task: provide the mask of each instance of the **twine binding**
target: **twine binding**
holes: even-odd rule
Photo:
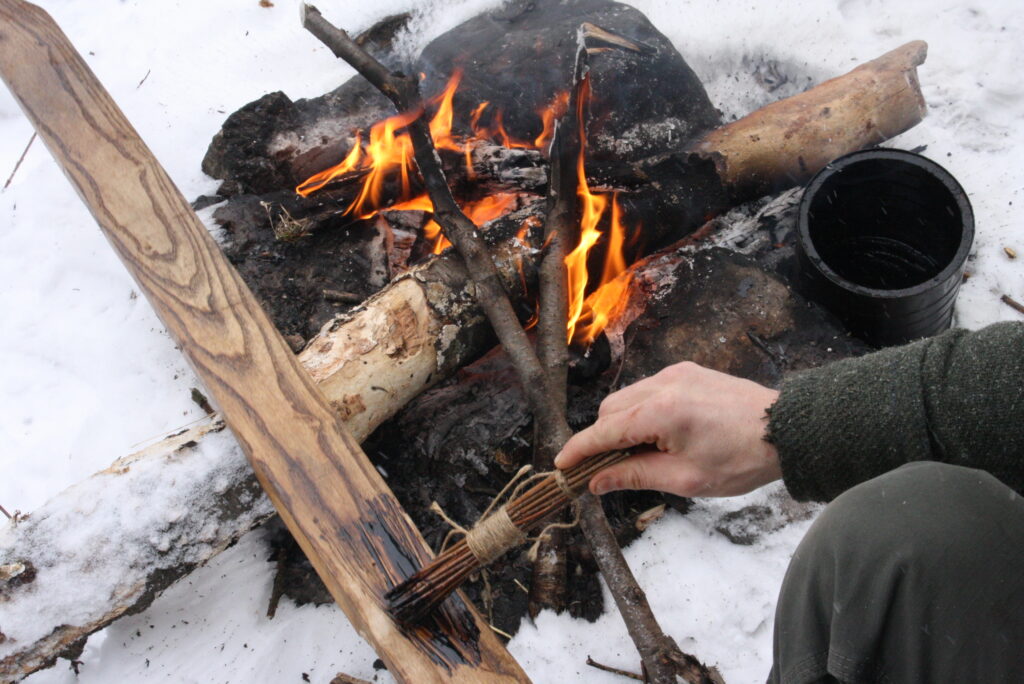
[[[467,529],[448,516],[436,501],[432,502],[431,510],[452,526],[441,546],[441,552],[445,551],[453,534],[462,534],[470,551],[482,566],[488,565],[508,550],[529,540],[525,532],[513,523],[504,505],[491,515],[488,515],[511,487],[516,486],[509,499],[515,499],[521,491],[533,483],[552,474],[547,472],[537,473],[514,485],[531,470],[531,466],[527,465],[521,468],[492,501],[475,526]],[[575,506],[575,515],[573,521],[568,523],[552,523],[544,527],[534,540],[527,556],[535,561],[539,546],[552,529],[570,529],[579,523],[579,509]],[[553,479],[559,489],[571,501],[575,495],[561,470],[555,469],[553,473]]]

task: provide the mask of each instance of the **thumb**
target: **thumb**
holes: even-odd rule
[[[670,484],[672,466],[675,459],[672,455],[659,451],[648,451],[636,454],[624,461],[599,472],[590,481],[589,488],[592,493],[599,496],[610,492],[622,490],[652,490],[669,491],[664,488]]]

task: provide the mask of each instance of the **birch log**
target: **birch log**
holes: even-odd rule
[[[736,121],[713,130],[700,141],[696,148],[698,152],[715,160],[719,174],[734,201],[744,200],[804,183],[833,159],[853,151],[879,144],[916,125],[927,112],[916,69],[927,59],[927,43],[919,40],[909,42],[840,76],[799,94],[768,105]]]

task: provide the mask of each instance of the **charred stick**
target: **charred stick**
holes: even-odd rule
[[[541,434],[562,435],[565,442],[571,433],[564,415],[548,390],[547,375],[515,314],[486,246],[472,221],[462,213],[451,194],[426,122],[421,115],[408,125],[416,162],[434,208],[434,218],[461,255],[475,285],[475,297],[487,316],[500,342],[514,364],[533,412],[535,424]],[[580,496],[581,524],[632,637],[648,669],[655,672],[652,682],[673,682],[675,675],[666,665],[664,656],[674,644],[661,630],[645,597],[624,559],[599,502],[590,493]],[[305,4],[302,15],[304,26],[341,58],[355,68],[393,102],[399,111],[422,113],[423,109],[416,80],[399,73],[392,73],[356,44],[346,33],[327,22],[315,8]],[[581,31],[581,44],[585,39],[586,31]]]
[[[565,330],[567,315],[567,286],[564,266],[557,274],[546,270],[551,254],[560,249],[559,266],[564,261],[571,229],[578,224],[575,219],[575,199],[582,169],[576,163],[584,135],[584,111],[588,86],[587,44],[594,40],[606,42],[611,34],[590,24],[584,24],[580,30],[569,109],[562,122],[566,134],[553,140],[551,182],[554,197],[546,226],[549,251],[540,269],[541,297],[538,350],[550,360],[547,366],[555,370],[549,374],[550,394],[560,397],[559,429],[546,433],[539,443],[552,459],[572,434],[565,417],[567,375],[558,364],[568,357]],[[581,528],[644,665],[644,669],[650,682],[676,682],[676,674],[686,674],[680,663],[700,662],[695,658],[682,652],[673,639],[662,630],[642,590],[625,560],[599,499],[585,492],[577,499]]]
[[[534,466],[540,470],[551,469],[554,457],[571,434],[565,418],[567,394],[568,356],[566,337],[568,309],[567,272],[564,264],[570,241],[576,232],[578,212],[576,198],[577,178],[575,160],[580,150],[574,108],[570,106],[566,116],[556,124],[550,150],[551,168],[548,198],[548,211],[545,223],[545,250],[539,270],[539,305],[537,343],[537,353],[547,373],[548,392],[559,410],[564,430],[545,433],[535,430]],[[539,544],[533,563],[528,606],[529,613],[534,619],[545,607],[561,613],[567,605],[567,553],[564,530],[555,527]],[[576,101],[578,89],[574,87],[571,101]]]

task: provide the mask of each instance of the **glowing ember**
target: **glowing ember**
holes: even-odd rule
[[[498,193],[460,207],[465,214],[475,225],[479,226],[503,215],[514,208],[517,200],[517,195],[513,193]],[[440,226],[432,219],[424,228],[424,237],[433,243],[432,254],[439,254],[452,244],[443,236]],[[428,210],[433,209],[427,198]]]

